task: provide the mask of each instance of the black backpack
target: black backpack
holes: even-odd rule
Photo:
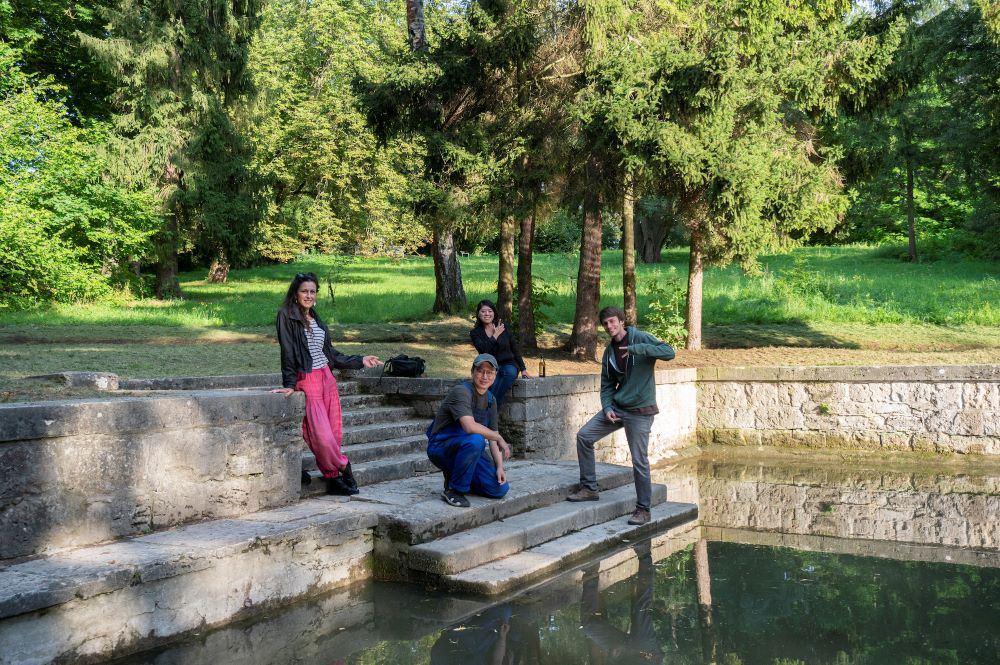
[[[388,375],[394,377],[419,377],[424,373],[425,367],[425,361],[419,357],[410,357],[404,354],[400,354],[391,358],[384,363],[383,370],[383,375]]]

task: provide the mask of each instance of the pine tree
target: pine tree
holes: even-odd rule
[[[177,276],[179,250],[191,251],[196,257],[221,263],[224,273],[229,262],[246,262],[260,215],[256,179],[248,166],[252,154],[233,121],[252,92],[246,70],[249,43],[258,22],[259,0],[123,0],[105,10],[106,30],[97,34],[80,34],[82,41],[115,78],[117,86],[113,95],[116,129],[120,140],[114,145],[120,179],[153,186],[160,192],[165,223],[156,237],[158,297],[182,297]]]
[[[691,235],[688,290],[688,348],[700,349],[702,276],[705,265],[724,265],[735,259],[751,270],[759,253],[789,240],[805,238],[817,228],[831,228],[846,208],[833,155],[823,147],[816,128],[817,118],[834,112],[842,96],[856,94],[883,69],[895,45],[847,37],[845,18],[851,5],[841,0],[800,3],[771,0],[750,4],[738,0],[717,0],[665,5],[649,3],[609,39],[606,54],[583,95],[581,106],[593,124],[604,127],[637,174],[663,182],[680,219]]]

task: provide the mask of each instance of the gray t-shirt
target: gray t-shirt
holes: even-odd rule
[[[488,392],[480,397],[473,388],[463,382],[454,386],[445,397],[438,410],[434,420],[433,434],[457,421],[464,416],[474,416],[472,408],[487,409]],[[495,399],[491,399],[489,407],[489,429],[496,431],[498,426],[498,413]]]

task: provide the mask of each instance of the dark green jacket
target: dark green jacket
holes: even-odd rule
[[[626,337],[629,353],[625,368],[618,368],[612,340],[605,349],[602,362],[601,385],[601,396],[602,407],[605,413],[615,406],[628,410],[649,406],[656,404],[656,391],[654,371],[657,359],[670,360],[675,357],[674,349],[650,334],[629,326],[626,330]]]

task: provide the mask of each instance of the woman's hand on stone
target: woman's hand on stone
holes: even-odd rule
[[[287,397],[296,391],[292,388],[280,388],[278,389],[274,389],[270,392],[281,394]]]
[[[373,368],[383,363],[377,356],[373,355],[364,356],[362,361],[365,368]]]
[[[531,379],[535,378],[535,377],[525,370],[521,372],[521,378],[527,379]]]

